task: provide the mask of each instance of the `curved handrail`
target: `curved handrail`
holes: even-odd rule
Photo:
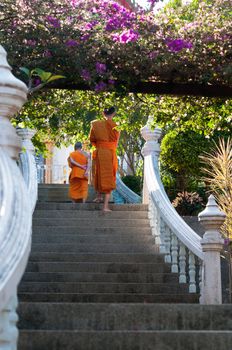
[[[17,287],[25,270],[30,251],[31,243],[31,231],[32,219],[31,215],[28,215],[31,211],[28,193],[23,179],[19,169],[15,162],[0,149],[0,265],[1,269],[0,280],[0,310],[4,309],[4,308],[12,296],[16,293]]]
[[[119,174],[117,172],[116,179],[116,189],[119,193],[124,199],[126,203],[141,203],[141,197],[130,189],[122,180]]]
[[[157,157],[154,155],[147,155],[145,159],[144,169],[146,182],[149,193],[151,199],[159,209],[160,215],[164,221],[183,244],[191,251],[203,261],[203,254],[201,244],[200,245],[201,238],[198,234],[187,225],[185,221],[181,218],[172,205],[164,189],[162,182],[160,178]]]

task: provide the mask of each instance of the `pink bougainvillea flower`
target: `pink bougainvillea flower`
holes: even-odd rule
[[[36,42],[37,44],[36,40],[32,39],[27,40],[26,38],[25,40],[25,44],[29,46],[33,46],[31,47],[36,46]]]
[[[86,23],[82,29],[82,30],[87,31],[91,30],[95,27],[98,22],[99,21],[94,21]]]
[[[80,39],[83,41],[85,41],[89,39],[90,35],[91,34],[84,34]]]
[[[41,84],[41,79],[38,77],[36,77],[35,79],[34,77],[33,84],[35,87]]]
[[[95,91],[97,92],[101,92],[106,90],[107,88],[107,84],[105,82],[101,81],[99,83],[95,85]]]
[[[70,39],[66,41],[65,44],[67,47],[73,47],[78,45],[78,42],[72,39]]]
[[[172,40],[167,40],[167,45],[170,51],[174,52],[178,52],[182,50],[183,49],[191,49],[193,47],[192,43],[182,39],[176,39]]]
[[[82,80],[89,81],[91,80],[91,74],[90,73],[87,69],[83,69],[81,72],[81,77],[84,79]]]
[[[47,16],[46,18],[49,24],[56,28],[59,28],[60,26],[60,20],[52,16]]]
[[[51,51],[47,50],[45,50],[43,54],[44,57],[51,57],[52,55]]]
[[[107,69],[105,64],[103,63],[97,62],[96,65],[96,71],[98,74],[102,74],[106,72]]]
[[[159,52],[157,51],[153,51],[149,53],[148,56],[151,60],[155,59],[158,55]]]
[[[78,2],[78,0],[70,0],[70,2],[71,6],[75,8],[77,6]]]
[[[133,30],[131,28],[130,30],[126,30],[124,31],[120,34],[117,33],[112,35],[113,40],[125,44],[130,42],[134,42],[138,40],[139,36],[139,34]]]

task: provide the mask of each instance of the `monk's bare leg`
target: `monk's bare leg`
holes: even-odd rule
[[[111,211],[109,207],[109,202],[111,194],[112,193],[105,193],[105,195],[103,209],[104,212],[109,212]]]

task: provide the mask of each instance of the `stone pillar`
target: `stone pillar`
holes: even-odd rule
[[[33,144],[31,140],[34,135],[37,131],[27,128],[22,128],[16,127],[17,134],[18,134],[22,140],[22,150],[19,154],[19,166],[26,184],[29,193],[30,203],[32,211],[34,210],[36,204],[38,192],[38,183],[37,168],[35,158],[35,149]]]
[[[157,167],[158,167],[158,164],[160,152],[160,145],[158,141],[159,141],[162,131],[161,129],[157,127],[153,130],[152,131],[151,124],[154,118],[151,116],[149,116],[147,123],[142,129],[141,127],[141,134],[145,141],[146,141],[144,145],[142,150],[142,154],[144,157],[144,162],[146,157],[152,155]],[[149,194],[146,182],[145,171],[144,169],[143,193],[143,203],[148,205],[149,201]]]
[[[210,195],[208,201],[206,208],[198,216],[199,220],[205,229],[205,233],[201,241],[202,249],[204,254],[203,265],[202,288],[201,294],[201,298],[200,302],[203,304],[222,304],[221,276],[221,272],[220,253],[223,247],[223,240],[220,233],[220,228],[224,221],[226,216],[219,208],[215,200],[213,195]]]
[[[17,227],[17,214],[13,205],[19,202],[19,199],[23,198],[21,183],[24,185],[23,180],[20,176],[16,162],[12,161],[18,158],[18,154],[21,149],[21,141],[10,122],[10,118],[20,109],[27,99],[27,87],[23,82],[17,79],[12,75],[11,70],[6,58],[6,52],[0,44],[0,214],[1,223],[0,228],[0,239],[2,243],[0,273],[0,348],[6,350],[17,350],[17,342],[18,332],[16,324],[18,318],[16,313],[17,301],[16,289],[17,285],[16,277],[11,276],[11,271],[8,272],[8,277],[5,276],[5,271],[8,271],[10,265],[12,269],[12,261],[17,261],[17,247],[11,244],[11,250],[7,245],[9,240],[9,236],[13,237],[15,233],[16,246],[17,244],[16,238],[22,233]],[[17,188],[18,193],[12,201],[14,188]],[[7,254],[7,261],[4,257],[4,254]],[[16,186],[11,186],[13,182]],[[17,271],[21,272],[20,267]],[[9,283],[11,287],[9,291]]]
[[[34,135],[35,135],[36,131],[36,130],[31,129],[27,128],[24,128],[16,127],[16,131],[19,137],[21,138],[22,142],[22,150],[24,151],[28,151],[33,154],[34,154],[35,150],[34,146],[31,140]]]

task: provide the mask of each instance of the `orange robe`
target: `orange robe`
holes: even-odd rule
[[[85,170],[71,163],[70,158],[68,158],[68,163],[72,170],[69,176],[69,197],[76,200],[77,199],[86,199],[88,195],[88,178],[83,174],[85,174]],[[87,157],[83,152],[79,151],[75,151],[71,153],[70,152],[70,156],[73,160],[82,165],[87,165],[88,161]]]
[[[94,186],[95,177],[95,173],[96,157],[96,151],[95,149],[92,153],[92,159],[91,174],[91,185]]]
[[[90,141],[92,145],[96,147],[95,171],[94,176],[94,187],[97,192],[105,193],[109,193],[116,188],[116,183],[117,161],[116,150],[119,137],[119,133],[116,129],[116,123],[111,120],[96,120],[91,123],[90,137]]]

